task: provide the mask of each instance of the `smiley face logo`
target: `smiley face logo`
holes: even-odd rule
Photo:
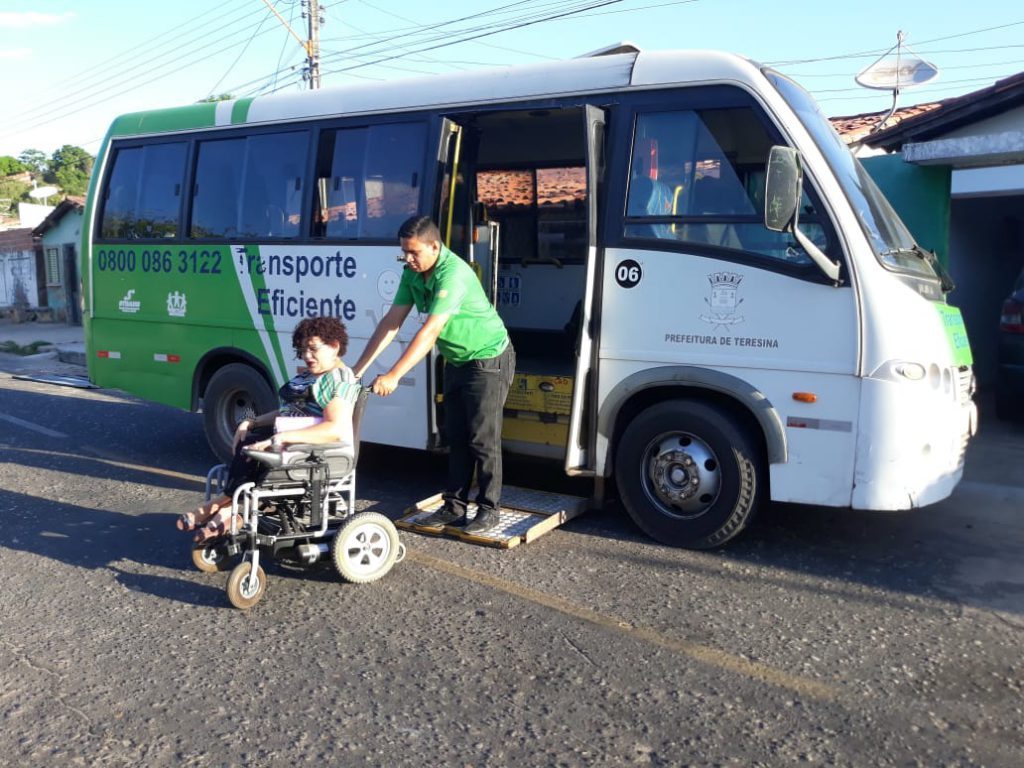
[[[388,302],[392,302],[396,295],[400,280],[399,274],[392,270],[386,270],[380,273],[377,283],[377,289],[381,298]]]

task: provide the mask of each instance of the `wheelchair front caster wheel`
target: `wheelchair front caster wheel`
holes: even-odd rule
[[[237,565],[232,571],[229,577],[226,589],[229,600],[234,607],[245,610],[250,608],[257,604],[265,594],[267,581],[263,568],[258,566],[253,573],[251,561],[245,560]]]
[[[214,543],[194,544],[192,550],[192,561],[197,570],[206,573],[214,573],[227,570],[230,565],[230,557],[222,544]]]
[[[331,554],[334,565],[341,578],[350,583],[368,583],[382,578],[396,562],[401,546],[397,531],[390,519],[376,512],[361,512],[350,517],[340,526],[331,544]]]

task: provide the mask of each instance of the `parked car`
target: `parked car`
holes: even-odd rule
[[[1004,302],[1001,310],[998,343],[998,368],[996,386],[996,412],[999,417],[1007,420],[1024,421],[1024,269],[1015,282],[1011,295]]]

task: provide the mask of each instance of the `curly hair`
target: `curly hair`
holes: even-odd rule
[[[310,339],[318,336],[323,343],[338,343],[339,347],[338,353],[340,357],[346,353],[349,339],[344,323],[332,316],[319,316],[302,319],[295,328],[292,335],[292,344],[297,353],[302,353],[307,347]]]

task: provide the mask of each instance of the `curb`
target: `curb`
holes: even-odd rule
[[[58,346],[57,351],[58,359],[62,362],[79,366],[86,367],[86,356],[84,352],[72,349],[63,349]]]

